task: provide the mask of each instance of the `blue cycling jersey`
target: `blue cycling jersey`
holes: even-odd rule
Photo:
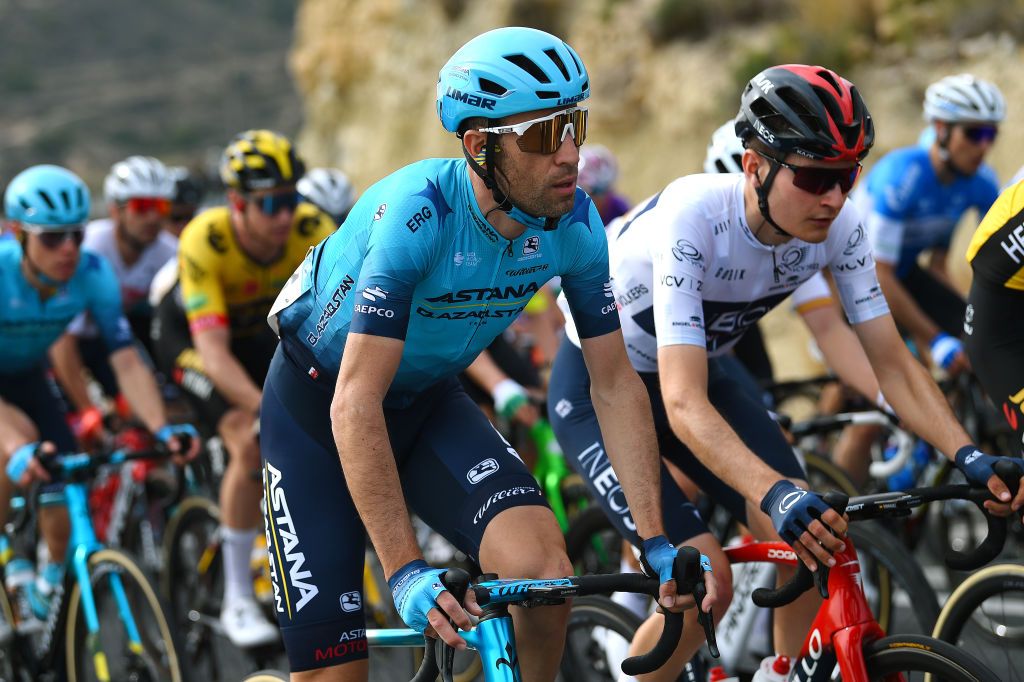
[[[968,177],[958,177],[948,184],[940,182],[931,163],[928,148],[914,146],[895,150],[881,158],[855,193],[854,199],[866,217],[865,224],[876,260],[896,265],[897,276],[904,277],[922,251],[932,248],[948,248],[956,225],[965,211],[974,206],[983,216],[998,196],[998,184],[994,171],[984,164],[977,173]]]
[[[0,345],[4,352],[0,373],[6,374],[21,372],[39,365],[45,360],[48,348],[64,331],[72,319],[87,309],[97,324],[110,352],[132,344],[132,330],[122,312],[119,284],[109,264],[97,255],[88,251],[82,251],[77,269],[71,279],[46,300],[42,300],[37,290],[26,280],[21,270],[22,250],[20,244],[12,240],[0,241]]]
[[[620,327],[609,281],[607,247],[603,226],[591,199],[577,188],[574,208],[551,230],[529,228],[513,241],[502,237],[486,220],[474,196],[464,159],[431,159],[409,165],[375,184],[358,201],[341,229],[312,249],[280,294],[270,314],[287,348],[298,350],[320,372],[336,373],[349,331],[405,340],[402,358],[385,405],[398,407],[436,381],[460,372],[511,323],[541,286],[558,274],[582,337],[600,336]]]

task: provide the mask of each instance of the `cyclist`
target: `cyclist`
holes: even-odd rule
[[[132,156],[113,164],[104,182],[104,191],[109,217],[88,222],[82,248],[100,255],[110,264],[119,283],[124,314],[145,351],[150,352],[150,328],[152,313],[147,296],[152,280],[159,269],[176,255],[177,242],[166,230],[174,189],[174,182],[164,163],[152,157]],[[99,410],[91,403],[81,369],[84,364],[108,397],[118,396],[117,382],[108,360],[107,347],[90,313],[84,312],[69,325],[67,333],[51,349],[51,358],[55,372],[80,417],[79,424],[87,425],[81,435],[90,435],[91,427],[99,423],[95,416]]]
[[[335,230],[331,219],[311,204],[301,203],[295,186],[304,167],[287,137],[267,130],[248,130],[237,135],[226,148],[220,161],[220,176],[227,189],[228,206],[213,207],[197,215],[182,232],[179,247],[179,282],[159,302],[154,336],[158,361],[196,410],[204,430],[220,435],[229,457],[220,490],[225,589],[221,620],[227,635],[237,646],[257,646],[277,639],[277,630],[264,616],[254,596],[249,560],[261,517],[259,500],[264,491],[255,473],[261,464],[256,432],[263,383],[277,340],[264,321],[275,296],[309,249]]]
[[[304,200],[315,205],[334,219],[335,224],[341,226],[355,202],[355,194],[353,186],[347,175],[339,169],[331,168],[312,168],[298,181],[297,190]]]
[[[804,473],[776,425],[746,392],[721,372],[715,361],[755,322],[819,270],[830,267],[843,303],[890,402],[907,424],[956,457],[970,480],[986,484],[1008,502],[1011,495],[991,472],[992,456],[976,453],[930,377],[900,341],[875,277],[872,258],[855,207],[845,201],[874,138],[873,123],[855,86],[821,66],[787,65],[770,68],[754,76],[743,92],[736,130],[744,143],[743,174],[696,175],[680,178],[630,212],[609,247],[613,282],[630,359],[649,389],[663,456],[677,464],[692,480],[761,538],[783,538],[813,571],[819,562],[835,564],[831,555],[840,549],[847,523],[816,494],[803,488]],[[550,417],[564,451],[623,535],[637,542],[635,526],[624,504],[612,470],[604,456],[604,439],[594,419],[589,380],[570,324],[553,369],[549,391]],[[662,492],[670,541],[690,543],[715,560],[722,551],[687,499],[664,474]],[[818,602],[810,595],[779,611],[774,622],[776,650],[794,657],[799,651]],[[676,652],[676,673],[700,643],[689,637]],[[724,558],[717,576],[722,593],[731,581]],[[1024,503],[1024,489],[1013,504]]]
[[[1018,439],[1018,452],[1024,456],[1024,366],[1024,237],[1022,214],[1024,210],[1024,181],[1020,181],[1003,192],[981,222],[968,247],[967,258],[974,273],[964,320],[965,344],[974,371],[988,394],[1001,409],[1006,420]]]
[[[405,623],[423,632],[428,626],[452,645],[465,647],[444,614],[466,629],[469,618],[423,561],[407,516],[410,509],[488,571],[507,576],[554,577],[571,572],[560,531],[531,474],[462,390],[455,375],[512,322],[540,286],[560,274],[594,370],[595,390],[611,452],[626,472],[624,483],[637,509],[638,532],[644,537],[661,536],[657,499],[642,492],[657,476],[653,434],[638,378],[627,364],[609,292],[605,234],[593,203],[576,187],[579,146],[586,136],[589,78],[580,57],[559,38],[535,29],[509,27],[481,34],[459,49],[439,72],[436,105],[443,127],[460,138],[464,159],[432,159],[406,166],[365,191],[342,229],[314,249],[283,291],[270,316],[282,336],[264,390],[261,434],[268,490],[267,541],[272,548],[281,536],[292,538],[290,556],[272,552],[272,572],[280,599],[278,614],[295,679],[366,680],[367,668],[360,594],[365,531],[372,539]],[[523,680],[552,680],[558,667],[568,611],[558,607],[514,614]],[[663,569],[675,554],[663,537],[651,545],[650,562]],[[675,599],[673,583],[662,585],[662,602],[677,610],[689,602]],[[328,518],[335,541],[317,542]],[[348,596],[351,607],[338,610],[338,593]],[[476,253],[471,266],[458,254]]]
[[[970,366],[959,339],[965,306],[962,296],[953,289],[946,272],[946,255],[957,221],[973,205],[983,216],[998,195],[998,184],[993,170],[983,162],[997,136],[999,123],[1005,118],[1005,98],[995,85],[967,74],[944,77],[927,88],[924,103],[924,115],[934,130],[934,139],[929,147],[917,145],[898,149],[881,158],[854,197],[865,216],[864,222],[877,264],[878,277],[897,324],[911,337],[923,356],[927,350],[933,364],[956,374]],[[918,255],[932,249],[928,268],[917,265]]]
[[[68,453],[79,449],[65,419],[63,402],[46,373],[46,350],[77,314],[88,309],[102,335],[117,382],[135,413],[158,440],[180,453],[178,435],[195,433],[190,425],[168,425],[154,376],[141,358],[121,303],[120,287],[110,265],[99,255],[81,248],[85,236],[83,226],[89,212],[89,192],[82,180],[70,171],[54,165],[37,165],[20,172],[9,184],[3,197],[8,228],[13,230],[17,239],[0,243],[0,344],[5,349],[0,369],[0,455],[7,474],[0,475],[0,526],[5,521],[14,485],[24,486],[33,481],[50,479],[38,460],[41,455],[57,452]],[[39,509],[40,531],[53,561],[41,571],[46,584],[59,584],[70,529],[65,507],[45,506]],[[194,456],[200,444],[194,437],[186,457]],[[45,614],[45,603],[35,609]]]
[[[182,230],[194,217],[202,202],[206,184],[198,174],[183,166],[178,166],[168,169],[174,181],[174,192],[172,198],[167,231],[176,238],[180,236]]]
[[[627,200],[613,189],[618,176],[618,164],[614,155],[608,148],[601,145],[590,145],[580,149],[580,156],[578,185],[589,194],[605,224],[629,210],[630,206]]]

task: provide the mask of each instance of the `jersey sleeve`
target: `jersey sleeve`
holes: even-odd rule
[[[654,327],[658,347],[683,344],[707,347],[702,293],[712,251],[711,236],[698,230],[703,221],[696,206],[684,204],[676,207],[659,207],[658,214],[649,217],[657,220],[662,216],[673,216],[671,229],[657,230],[658,238],[651,246],[653,277],[653,301]]]
[[[572,230],[577,240],[575,248],[570,247],[569,252],[575,254],[570,263],[563,269],[561,285],[580,338],[591,338],[603,335],[620,328],[618,314],[610,281],[607,240],[603,223],[593,202],[587,198],[585,215],[581,209],[578,219],[567,225],[559,226],[560,230]],[[577,201],[583,193],[577,190]]]
[[[809,279],[800,285],[793,293],[790,300],[792,308],[799,314],[803,315],[815,309],[833,304],[832,292],[822,272],[817,272]]]
[[[847,201],[832,227],[826,245],[829,264],[844,311],[851,324],[857,324],[889,313],[889,308],[877,278],[871,247],[858,211],[854,205]]]
[[[221,279],[218,272],[219,258],[218,251],[225,248],[228,236],[224,232],[225,228],[202,214],[186,227],[182,234],[178,253],[181,290],[190,330],[193,335],[212,328],[228,327],[229,323],[226,301]]]
[[[905,221],[912,207],[921,173],[920,167],[912,163],[902,163],[902,157],[884,157],[875,169],[873,176],[869,177],[861,207],[864,217],[864,224],[874,257],[879,261],[891,264],[898,263],[904,237]]]
[[[88,309],[104,341],[109,354],[131,345],[134,339],[131,328],[123,313],[119,282],[111,266],[100,256],[87,252],[82,253],[89,295],[88,302]]]
[[[435,254],[438,234],[443,229],[442,216],[424,204],[422,197],[410,196],[404,201],[383,205],[379,208],[369,235],[365,255],[356,285],[350,331],[405,340],[410,318],[411,305],[415,289],[430,270]]]

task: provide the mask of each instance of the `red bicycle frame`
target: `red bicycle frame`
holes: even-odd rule
[[[838,663],[844,681],[859,682],[868,680],[863,651],[864,644],[884,637],[884,633],[876,621],[864,596],[859,562],[851,538],[845,537],[845,550],[834,554],[836,565],[830,570],[828,582],[829,599],[825,600],[817,613],[794,666],[798,680],[829,679],[833,668],[832,658]],[[730,563],[763,562],[792,566],[798,565],[797,555],[785,542],[753,542],[724,549]]]

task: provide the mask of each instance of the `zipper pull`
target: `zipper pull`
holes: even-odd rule
[[[513,243],[510,239],[507,244],[506,251],[507,256],[511,257],[513,254]]]

